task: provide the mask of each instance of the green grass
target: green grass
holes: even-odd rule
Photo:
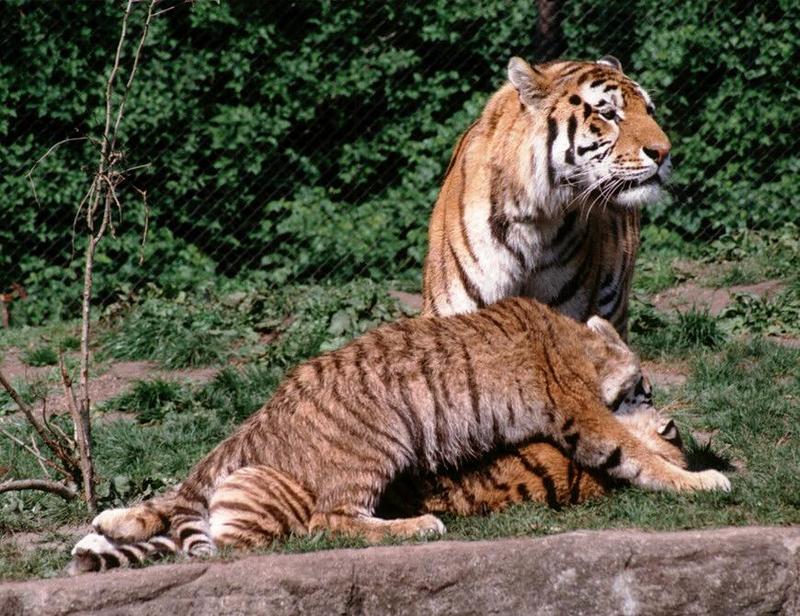
[[[105,357],[116,359],[143,360],[155,360],[165,368],[174,369],[201,366],[224,362],[230,354],[232,344],[249,332],[234,318],[229,318],[220,310],[209,309],[205,302],[197,302],[183,298],[171,300],[159,297],[150,297],[134,307],[119,321],[119,327],[113,329],[102,339],[101,348]]]
[[[691,374],[684,387],[656,391],[659,407],[675,403],[676,417],[695,464],[729,468],[734,490],[729,494],[655,494],[632,488],[619,490],[606,499],[556,511],[536,504],[519,505],[499,514],[472,518],[445,517],[451,539],[478,539],[509,536],[539,536],[573,529],[638,527],[664,530],[738,524],[800,524],[800,500],[796,490],[800,467],[800,444],[797,431],[800,424],[800,352],[756,339],[743,340],[727,325],[733,317],[715,319],[696,309],[671,317],[656,312],[644,296],[633,303],[632,344],[646,356],[689,365]],[[102,420],[103,412],[97,412],[94,430],[100,507],[120,506],[157,493],[181,481],[192,465],[265,401],[288,369],[303,359],[340,344],[379,323],[402,316],[398,306],[387,297],[387,285],[358,281],[342,287],[310,286],[233,292],[219,297],[185,298],[173,309],[165,298],[148,298],[125,307],[119,316],[105,318],[103,350],[130,342],[141,353],[154,357],[178,356],[182,343],[167,334],[159,319],[187,319],[183,330],[193,331],[196,316],[200,327],[225,326],[237,335],[219,337],[218,360],[235,354],[244,365],[225,368],[205,385],[184,385],[162,380],[140,381],[128,393],[104,404],[100,410],[129,412],[132,419]],[[0,533],[24,531],[46,532],[87,521],[79,503],[66,503],[48,494],[28,492],[0,495]],[[54,550],[37,548],[22,553],[4,544],[0,554],[0,578],[23,578],[58,574],[66,561],[68,546]],[[277,542],[262,552],[297,552],[365,545],[362,541],[320,534]],[[41,476],[41,469],[23,450],[0,439],[0,465],[13,477]],[[0,418],[3,427],[24,434],[17,415]],[[161,336],[158,341],[136,341],[133,320],[149,335]],[[714,435],[710,446],[690,438],[693,430]],[[758,321],[760,313],[751,311],[750,321]]]
[[[652,305],[635,298],[631,303],[630,325],[631,343],[644,358],[662,358],[686,356],[703,348],[714,349],[723,343],[726,337],[719,320],[704,310],[699,310],[693,307],[686,311],[670,316],[657,312]]]
[[[75,350],[79,349],[80,340],[76,335],[79,325],[76,321],[61,321],[41,326],[28,326],[4,328],[0,328],[0,352],[14,347],[19,348],[25,348],[40,345],[44,341],[55,343],[55,346],[68,350]]]
[[[36,547],[28,549],[21,548],[8,542],[4,544],[0,542],[0,580],[22,580],[32,578],[49,578],[63,575],[70,558],[68,544],[63,544],[63,549],[53,549],[53,546],[47,547]]]

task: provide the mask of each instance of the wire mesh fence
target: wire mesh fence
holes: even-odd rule
[[[659,230],[647,237],[704,244],[714,237],[744,229],[778,230],[800,219],[798,141],[797,2],[682,2],[670,7],[656,1],[496,0],[462,6],[442,1],[225,2],[162,0],[147,41],[121,129],[121,151],[127,171],[115,226],[117,239],[102,246],[95,275],[100,302],[150,283],[177,291],[214,276],[248,276],[271,285],[364,277],[403,279],[418,284],[424,252],[427,220],[457,136],[476,118],[489,95],[504,81],[507,59],[518,54],[534,62],[560,57],[595,59],[609,53],[620,58],[627,73],[649,90],[658,105],[657,118],[672,139],[675,170],[670,195],[644,213],[646,228]],[[11,304],[17,322],[33,322],[75,313],[82,236],[73,236],[76,211],[91,176],[103,109],[103,86],[113,58],[123,8],[118,2],[66,3],[7,0],[0,7],[3,26],[0,73],[0,290],[7,298],[27,292],[28,301]],[[140,27],[146,3],[139,3],[130,21],[132,39]],[[132,60],[134,41],[123,48],[123,62]]]

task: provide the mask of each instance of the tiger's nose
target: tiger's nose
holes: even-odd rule
[[[653,143],[643,148],[644,154],[653,160],[659,165],[665,160],[669,153],[672,145],[668,142],[662,142],[660,143]]]

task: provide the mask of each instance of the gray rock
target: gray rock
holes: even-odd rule
[[[576,532],[543,538],[471,542],[438,542],[420,545],[332,551],[295,555],[250,556],[233,562],[209,561],[56,579],[0,585],[0,615],[85,613],[145,615],[290,614],[724,614],[800,614],[800,527],[782,528],[734,528],[673,533],[648,533],[636,531]]]

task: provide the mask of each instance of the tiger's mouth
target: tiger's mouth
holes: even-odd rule
[[[663,183],[658,173],[655,173],[647,178],[640,180],[625,180],[619,184],[619,187],[614,192],[618,194],[624,191],[651,185],[657,186],[661,186]]]
[[[634,208],[644,206],[654,202],[661,196],[662,192],[663,181],[659,173],[655,173],[649,177],[638,180],[625,180],[616,184],[611,191],[608,197],[608,202],[623,208]]]

